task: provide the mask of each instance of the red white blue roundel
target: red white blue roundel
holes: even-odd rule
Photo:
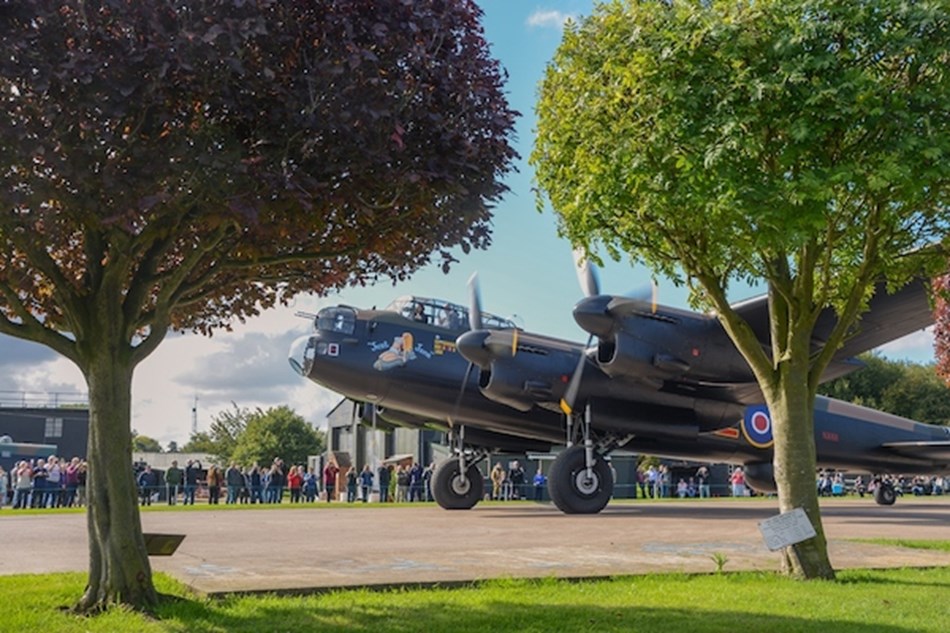
[[[765,405],[756,405],[747,408],[744,415],[741,425],[742,432],[749,444],[758,448],[768,448],[772,446],[773,442],[772,424],[768,410]]]

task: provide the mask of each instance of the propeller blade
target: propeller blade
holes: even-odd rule
[[[591,264],[586,255],[584,249],[575,249],[573,252],[577,276],[582,291],[586,297],[600,295],[600,285],[596,267]]]
[[[482,330],[481,302],[477,272],[472,274],[468,281],[468,286],[470,303],[469,312],[469,326],[472,331]]]
[[[582,352],[577,366],[573,374],[563,397],[560,403],[560,408],[566,415],[570,416],[573,412],[583,373],[587,358],[586,353],[586,349],[590,346],[593,339],[593,335],[591,335],[588,340],[587,344]]]
[[[449,427],[454,427],[454,420],[457,418],[461,403],[474,363],[469,362],[467,366],[463,379],[459,393],[456,399],[451,417],[448,418]]]

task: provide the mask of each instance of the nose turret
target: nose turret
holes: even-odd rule
[[[316,354],[316,337],[310,335],[306,335],[298,338],[292,343],[289,352],[288,360],[292,368],[299,374],[304,377],[308,377],[312,369]]]

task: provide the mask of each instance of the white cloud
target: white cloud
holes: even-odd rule
[[[934,339],[933,326],[923,329],[883,345],[876,350],[889,358],[897,360],[908,360],[914,362],[932,362],[934,358]]]
[[[526,20],[527,25],[534,28],[554,28],[561,29],[567,20],[576,18],[572,14],[563,12],[558,10],[542,9],[536,9]]]

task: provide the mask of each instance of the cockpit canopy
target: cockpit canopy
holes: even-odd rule
[[[467,307],[442,300],[413,296],[401,296],[388,305],[385,310],[395,312],[406,318],[460,332],[469,329],[469,311]],[[486,312],[482,312],[482,324],[485,329],[514,329],[518,327],[515,322]]]

